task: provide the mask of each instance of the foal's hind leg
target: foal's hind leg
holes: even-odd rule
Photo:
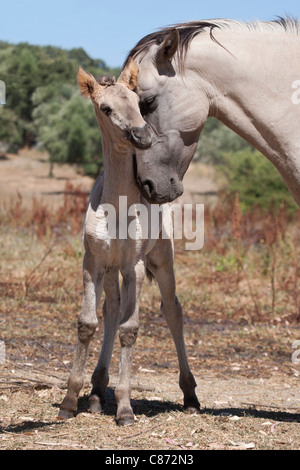
[[[104,337],[100,357],[96,368],[92,377],[92,391],[89,400],[89,410],[92,412],[100,412],[105,402],[105,390],[109,381],[109,367],[112,355],[114,342],[120,321],[120,296],[118,276],[119,272],[117,268],[112,268],[105,274],[104,285],[104,290],[106,297],[103,307],[104,327]]]
[[[69,377],[67,393],[60,406],[59,416],[63,418],[69,418],[73,417],[77,409],[78,399],[79,394],[84,382],[84,370],[89,344],[98,324],[97,315],[97,304],[100,300],[100,295],[102,276],[98,272],[93,256],[88,252],[86,252],[83,268],[83,296],[81,312],[78,319],[78,341],[72,369]],[[97,286],[99,294],[96,294]]]
[[[161,309],[169,327],[175,344],[178,358],[180,372],[179,383],[184,395],[184,406],[187,411],[191,413],[200,410],[200,405],[195,392],[195,389],[197,385],[189,367],[185,346],[183,330],[183,315],[181,306],[176,294],[176,288],[173,264],[173,250],[171,241],[167,239],[157,241],[155,246],[147,257],[147,266],[151,271],[158,283],[162,298]]]
[[[135,267],[133,272],[123,273],[123,279],[121,301],[121,309],[122,315],[119,330],[119,335],[121,346],[121,354],[118,383],[115,391],[115,395],[117,402],[117,411],[116,420],[119,425],[132,425],[134,422],[134,416],[130,401],[130,380],[132,357],[132,349],[137,337],[139,326],[139,302],[140,294],[145,274],[145,269],[143,261],[139,261]]]

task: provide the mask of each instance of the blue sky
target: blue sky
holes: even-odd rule
[[[172,0],[40,0],[0,0],[0,39],[12,43],[25,42],[41,45],[52,45],[66,48],[83,47],[91,57],[103,59],[109,66],[113,67],[122,65],[125,56],[141,37],[161,27],[180,22],[200,19],[227,18],[249,21],[256,19],[261,20],[268,20],[288,14],[292,16],[300,17],[300,0],[253,0],[246,2],[239,0]]]

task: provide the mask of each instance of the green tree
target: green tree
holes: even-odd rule
[[[101,138],[92,103],[82,98],[77,87],[70,85],[64,85],[60,91],[60,94],[51,96],[52,90],[45,88],[37,89],[33,96],[33,102],[35,106],[33,113],[33,125],[41,144],[42,148],[46,149],[49,153],[50,169],[52,169],[54,163],[77,163],[82,165],[86,173],[93,175],[97,174],[101,168],[102,162]],[[51,97],[49,100],[44,99],[45,96]]]
[[[18,125],[18,118],[12,110],[8,109],[4,106],[0,106],[0,142],[4,143],[10,151],[17,151],[22,142],[22,132]]]
[[[51,46],[42,47],[23,43],[15,45],[0,41],[0,79],[6,83],[6,104],[0,111],[0,141],[5,143],[13,152],[25,145],[30,146],[39,143],[49,150],[51,161],[74,162],[81,164],[88,173],[96,173],[99,168],[99,154],[101,162],[101,146],[95,151],[100,139],[100,134],[92,108],[87,106],[79,96],[75,94],[77,70],[80,65],[96,76],[107,74],[119,74],[120,70],[110,70],[102,59],[92,59],[82,48],[67,50]],[[73,131],[71,125],[75,126]]]
[[[214,118],[208,118],[204,129],[200,137],[195,158],[196,160],[200,160],[204,163],[219,164],[221,163],[224,152],[235,152],[244,149],[250,149],[251,147],[247,142],[219,121]]]

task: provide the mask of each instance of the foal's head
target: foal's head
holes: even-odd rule
[[[102,134],[103,140],[108,139],[115,145],[131,145],[144,150],[152,145],[150,131],[148,126],[142,117],[140,112],[138,95],[134,92],[137,82],[138,68],[132,59],[126,70],[120,76],[116,83],[114,77],[106,77],[97,82],[92,74],[86,72],[79,66],[77,78],[82,95],[91,99],[95,107],[96,114]]]

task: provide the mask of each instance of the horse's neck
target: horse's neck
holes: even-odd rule
[[[141,201],[141,196],[134,177],[133,161],[132,152],[127,148],[118,149],[118,148],[111,147],[104,149],[104,181],[101,199],[101,203],[105,203],[113,205],[118,211],[120,196],[127,196],[127,205],[130,206]]]
[[[210,114],[221,121],[276,163],[276,159],[293,152],[293,143],[298,137],[297,123],[299,118],[299,109],[292,102],[292,85],[295,80],[300,77],[300,56],[299,37],[280,31],[250,31],[242,30],[213,31],[216,38],[223,47],[212,41],[209,35],[200,35],[193,40],[187,60],[190,58],[189,67],[198,73],[199,81],[199,90],[205,88],[210,101]]]

